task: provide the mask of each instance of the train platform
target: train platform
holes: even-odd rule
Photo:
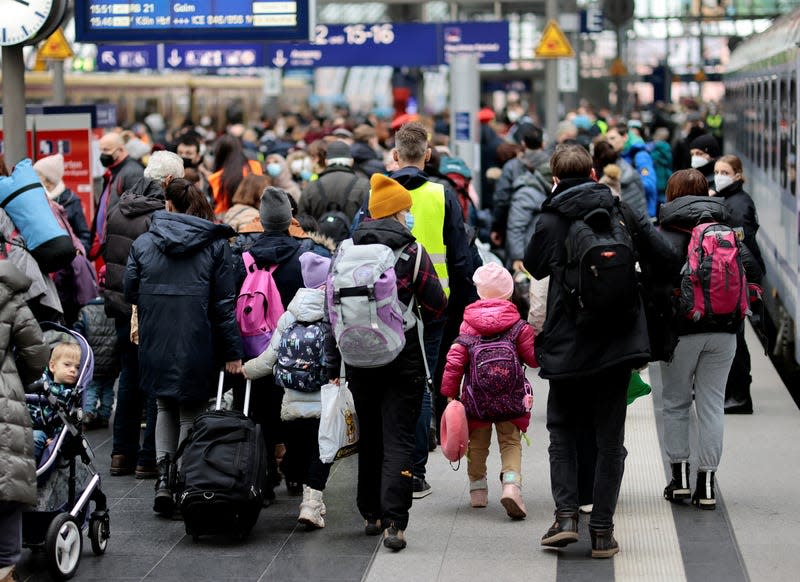
[[[427,470],[433,493],[413,504],[405,551],[393,553],[382,547],[377,538],[363,536],[363,522],[355,507],[356,464],[354,457],[336,463],[324,496],[328,510],[325,530],[309,531],[296,523],[299,499],[288,497],[281,485],[276,504],[263,510],[252,535],[241,543],[221,538],[201,538],[197,543],[185,535],[182,522],[160,519],[152,512],[153,482],[107,476],[111,443],[110,431],[90,432],[111,509],[111,537],[106,555],[94,557],[86,540],[75,581],[368,581],[402,580],[417,581],[594,581],[737,582],[796,579],[800,564],[800,498],[797,494],[800,476],[800,412],[749,328],[747,342],[751,345],[755,415],[725,417],[725,449],[717,477],[718,510],[705,512],[690,505],[670,505],[661,496],[668,472],[660,440],[660,380],[657,365],[648,370],[654,390],[652,397],[640,398],[629,407],[625,442],[629,452],[615,522],[621,552],[611,560],[592,560],[585,517],[580,525],[581,541],[558,552],[540,548],[539,539],[552,521],[545,419],[548,384],[531,374],[536,398],[528,445],[523,447],[523,493],[529,514],[525,521],[509,521],[499,501],[500,483],[490,484],[490,503],[486,509],[470,509],[465,463],[455,472],[438,451],[432,453]],[[25,550],[18,571],[24,581],[49,580],[41,556]],[[490,452],[489,475],[499,475],[499,453]]]

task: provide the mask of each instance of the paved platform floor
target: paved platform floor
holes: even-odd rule
[[[184,534],[182,522],[159,519],[152,512],[153,481],[138,481],[131,477],[108,477],[110,433],[102,430],[90,433],[111,507],[112,535],[106,556],[93,557],[87,543],[75,580],[218,581],[382,581],[387,580],[438,581],[657,581],[724,582],[793,580],[800,571],[800,446],[800,413],[752,334],[748,336],[753,358],[755,415],[726,417],[725,451],[718,475],[719,508],[712,512],[668,504],[661,496],[667,473],[660,446],[660,376],[656,366],[649,371],[655,393],[629,406],[626,441],[629,452],[616,520],[616,533],[622,552],[612,560],[592,560],[585,523],[581,524],[581,541],[560,552],[542,550],[537,542],[552,521],[545,418],[548,383],[534,378],[535,410],[529,434],[531,446],[523,446],[524,497],[529,517],[516,523],[508,519],[499,503],[500,481],[490,484],[490,507],[478,510],[469,507],[465,465],[455,472],[437,451],[431,455],[428,470],[434,493],[414,504],[407,536],[408,549],[394,554],[363,534],[363,523],[355,508],[355,463],[352,457],[336,464],[325,497],[328,513],[325,530],[309,532],[296,524],[298,498],[289,498],[280,486],[276,504],[264,510],[251,536],[244,543],[203,537],[197,544]],[[48,580],[41,557],[26,550],[19,571],[25,581]],[[499,455],[493,450],[489,460],[489,474],[499,474]]]

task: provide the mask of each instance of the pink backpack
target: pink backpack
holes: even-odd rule
[[[242,338],[244,353],[247,358],[252,358],[262,353],[267,347],[280,317],[285,312],[279,292],[273,278],[273,274],[278,265],[274,265],[267,269],[258,268],[253,257],[249,252],[244,252],[242,256],[246,271],[246,276],[238,296],[236,304],[236,317]]]
[[[739,323],[748,313],[748,288],[741,257],[738,239],[733,228],[716,222],[706,222],[694,226],[688,248],[687,262],[684,267],[679,300],[681,313],[688,319],[697,322],[704,319],[718,324]]]

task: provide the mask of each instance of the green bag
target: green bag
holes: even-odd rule
[[[642,396],[645,396],[651,393],[651,386],[642,379],[638,371],[634,370],[631,375],[627,390],[627,404],[630,405],[633,401]]]

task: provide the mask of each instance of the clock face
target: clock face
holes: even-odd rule
[[[0,0],[0,12],[2,12],[2,19],[0,19],[0,46],[7,46],[20,44],[30,39],[43,27],[53,8],[54,0]]]

